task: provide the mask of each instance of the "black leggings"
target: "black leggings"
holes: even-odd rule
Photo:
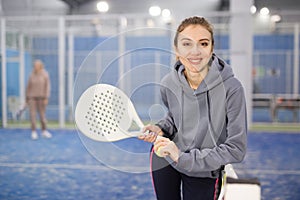
[[[182,189],[182,194],[183,200],[212,200],[216,199],[215,195],[215,191],[218,179],[211,178],[207,178],[191,177],[186,175],[179,172],[170,165],[169,165],[167,161],[163,158],[158,157],[152,150],[151,152],[151,165],[152,179],[155,192],[158,200],[181,200],[181,187]]]

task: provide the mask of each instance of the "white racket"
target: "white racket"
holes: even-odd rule
[[[124,92],[117,88],[111,85],[105,84],[97,84],[88,88],[80,97],[77,103],[75,110],[75,122],[79,130],[86,136],[94,140],[106,142],[113,141],[121,140],[126,138],[135,137],[143,134],[142,129],[144,126],[136,111],[132,102]],[[139,130],[135,131],[129,131],[134,123],[138,126]]]

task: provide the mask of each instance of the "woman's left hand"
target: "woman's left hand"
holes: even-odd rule
[[[154,143],[154,152],[159,151],[162,157],[169,156],[173,161],[178,162],[179,156],[179,152],[180,152],[178,148],[174,142],[169,140],[170,139],[163,137],[159,137]]]

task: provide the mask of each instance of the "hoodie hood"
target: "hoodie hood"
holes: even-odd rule
[[[232,69],[227,63],[213,53],[211,60],[211,65],[210,63],[209,71],[207,75],[201,83],[195,93],[196,94],[204,93],[214,88],[228,79],[234,76]],[[175,65],[175,69],[173,75],[173,79],[175,83],[176,83],[185,89],[190,87],[188,84],[186,79],[183,73],[185,69],[185,68],[179,60]]]

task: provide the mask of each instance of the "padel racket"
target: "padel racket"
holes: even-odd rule
[[[86,136],[94,140],[99,141],[107,142],[120,140],[132,137],[136,137],[143,134],[142,129],[144,126],[135,109],[133,104],[126,94],[118,88],[111,85],[105,84],[97,84],[88,88],[80,97],[77,103],[75,110],[75,122],[79,130]],[[135,131],[131,131],[132,127],[134,123],[137,125],[139,130]]]

